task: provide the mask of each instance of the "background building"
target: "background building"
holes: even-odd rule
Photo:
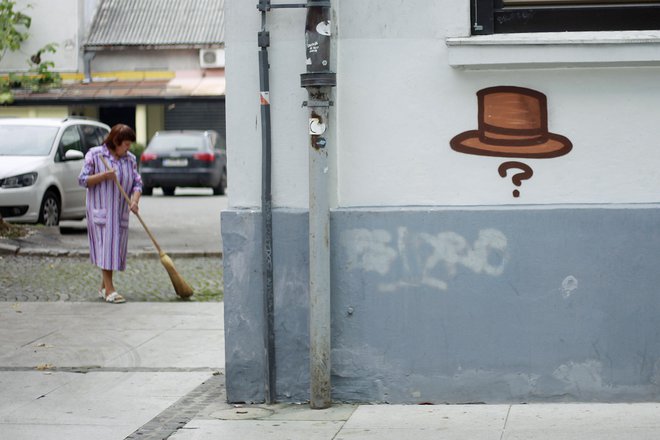
[[[335,401],[407,402],[629,401],[658,400],[660,388],[659,273],[656,267],[660,248],[658,105],[660,101],[660,35],[657,18],[658,2],[636,9],[623,5],[613,14],[604,4],[573,5],[581,20],[564,19],[572,12],[553,2],[538,7],[483,1],[365,0],[353,2],[332,1],[333,69],[338,74],[328,132],[332,314],[332,380]],[[222,216],[226,297],[227,390],[230,401],[263,401],[266,387],[266,344],[261,265],[261,140],[257,37],[262,21],[253,1],[227,0],[228,140],[232,187],[230,207]],[[300,105],[308,97],[299,80],[305,69],[305,9],[279,9],[268,12],[267,28],[270,32],[270,103],[273,129],[274,315],[276,390],[279,401],[309,400],[308,201],[309,110]]]
[[[18,0],[18,8],[33,18],[29,37],[19,52],[8,54],[1,62],[0,73],[26,71],[26,59],[43,45],[51,42],[58,44],[56,53],[43,55],[55,62],[55,69],[64,79],[62,87],[41,93],[16,90],[14,105],[0,108],[0,116],[55,116],[82,115],[96,118],[111,125],[121,121],[135,127],[139,142],[145,143],[159,129],[213,129],[225,134],[224,29],[223,0],[190,1],[168,0],[59,0],[55,2],[44,0]]]

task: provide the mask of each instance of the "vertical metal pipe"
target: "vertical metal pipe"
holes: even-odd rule
[[[310,406],[314,409],[328,408],[331,404],[331,325],[330,302],[330,260],[329,197],[327,184],[328,158],[326,146],[321,147],[313,145],[309,153],[309,254],[310,326]],[[327,127],[328,107],[311,110],[310,116],[310,132],[317,129],[319,133]],[[318,142],[319,135],[311,134],[312,143]]]
[[[92,71],[91,66],[91,62],[95,57],[96,53],[93,51],[86,51],[83,53],[84,67],[84,78],[83,83],[89,83],[93,82]]]
[[[310,148],[309,167],[310,191],[309,215],[310,267],[310,353],[311,388],[310,406],[317,409],[328,408],[331,404],[330,359],[330,321],[330,257],[329,200],[327,176],[328,170],[328,159],[325,134],[328,123],[330,100],[330,88],[336,85],[335,75],[330,69],[330,0],[307,0],[307,5],[293,4],[271,5],[270,0],[259,0],[257,7],[262,12],[262,28],[258,35],[260,51],[259,55],[262,139],[262,212],[264,299],[266,353],[266,403],[273,403],[276,399],[273,270],[271,184],[271,139],[268,54],[269,34],[266,30],[266,12],[273,7],[308,7],[305,34],[307,53],[307,73],[301,75],[301,86],[307,88],[310,100],[308,104],[311,110],[309,121]]]
[[[328,180],[328,149],[326,137],[330,102],[330,87],[335,86],[335,74],[330,71],[330,9],[329,1],[308,0],[308,4],[305,34],[307,53],[307,73],[301,75],[301,85],[307,89],[309,97],[307,104],[310,108],[309,125],[310,144],[309,155],[309,250],[310,330],[310,408],[321,409],[331,407],[331,348],[330,259],[330,226]]]
[[[262,148],[262,192],[261,196],[262,224],[262,247],[264,314],[265,326],[264,330],[266,367],[265,376],[265,401],[269,404],[274,403],[276,399],[276,387],[274,317],[273,261],[272,212],[271,181],[271,132],[269,82],[269,65],[268,58],[269,34],[266,30],[266,13],[270,8],[270,0],[260,0],[258,7],[261,11],[262,28],[258,35],[259,55],[260,97]]]

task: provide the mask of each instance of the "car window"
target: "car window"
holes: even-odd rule
[[[154,153],[165,153],[177,151],[197,151],[206,149],[207,143],[203,135],[183,134],[170,134],[164,135],[162,134],[154,136],[148,146],[149,150]]]
[[[103,143],[103,139],[101,136],[100,127],[92,125],[82,125],[80,126],[83,138],[83,153],[86,153],[90,148],[101,145]]]
[[[95,145],[101,145],[104,143],[105,139],[109,133],[109,130],[105,128],[100,127],[96,127],[96,131],[98,140],[98,143]]]
[[[83,143],[77,126],[71,126],[66,128],[62,135],[59,146],[57,155],[55,160],[61,160],[64,156],[67,151],[72,149],[77,150],[83,152]]]
[[[54,127],[30,125],[3,125],[0,125],[0,155],[7,156],[45,156],[50,153],[58,128]]]

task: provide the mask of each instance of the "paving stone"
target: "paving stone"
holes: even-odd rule
[[[91,264],[88,257],[78,256],[60,256],[0,255],[0,301],[18,302],[33,301],[47,301],[51,302],[68,301],[100,301],[97,293],[101,283],[101,270]],[[129,258],[124,272],[115,272],[114,282],[118,291],[130,301],[178,301],[170,280],[158,256]],[[173,259],[177,271],[195,291],[191,301],[223,301],[223,282],[222,259],[218,257],[183,257]]]
[[[215,401],[220,401],[225,399],[225,388],[224,375],[214,375],[151,420],[127,437],[126,440],[142,439],[159,440],[167,438],[190,422],[196,414]]]

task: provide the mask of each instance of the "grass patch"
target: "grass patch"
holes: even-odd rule
[[[196,290],[191,298],[193,301],[204,302],[220,302],[224,300],[224,295],[222,291],[211,289],[205,288],[201,288],[203,289]]]

